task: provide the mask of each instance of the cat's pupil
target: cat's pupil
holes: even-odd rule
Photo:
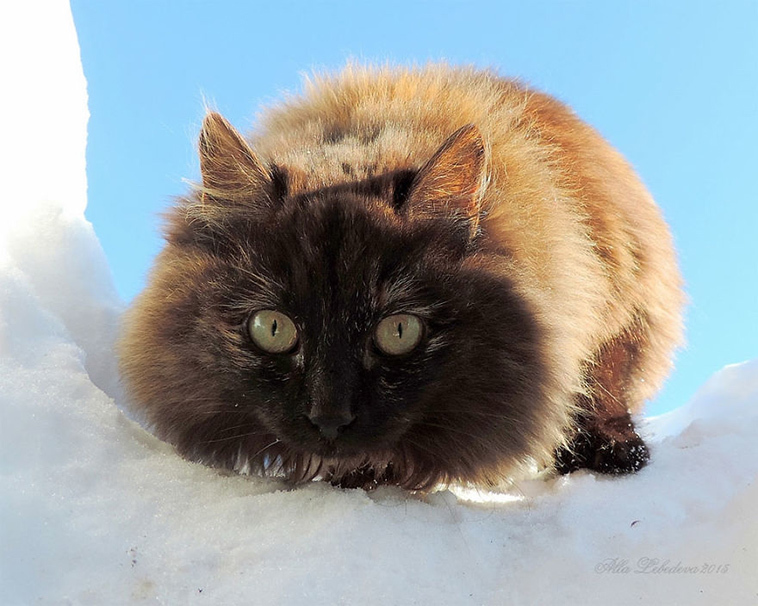
[[[271,330],[271,334],[273,338],[276,334],[278,325],[277,326],[277,321],[274,319],[272,323]]]
[[[402,339],[403,334],[403,327],[402,322],[399,322],[397,328],[398,338],[401,339]]]

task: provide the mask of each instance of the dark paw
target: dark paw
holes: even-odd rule
[[[562,474],[566,474],[584,468],[608,474],[623,474],[634,473],[646,465],[650,458],[648,449],[644,441],[636,433],[622,438],[611,437],[600,432],[588,430],[581,430],[568,449],[561,449],[556,453],[555,462],[555,469]]]

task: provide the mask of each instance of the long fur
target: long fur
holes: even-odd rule
[[[418,489],[445,482],[498,483],[533,464],[552,466],[559,451],[570,453],[569,468],[593,464],[573,457],[578,446],[601,435],[605,449],[637,435],[624,423],[656,392],[670,369],[672,352],[681,341],[683,296],[671,238],[657,206],[626,161],[561,102],[491,72],[439,64],[418,68],[349,66],[339,74],[313,76],[302,93],[266,111],[239,158],[240,168],[216,169],[208,141],[234,146],[227,133],[206,128],[200,141],[205,174],[223,175],[182,200],[169,216],[166,247],[158,258],[148,286],[127,314],[119,350],[123,378],[136,410],[185,456],[213,465],[260,473],[279,473],[299,482],[319,476],[347,486],[367,486],[387,482]],[[440,342],[429,341],[428,364],[446,369],[447,377],[427,374],[430,384],[419,386],[398,434],[380,440],[366,428],[367,452],[327,456],[304,437],[284,439],[273,430],[299,416],[298,408],[279,414],[246,378],[264,371],[239,330],[249,310],[279,306],[291,279],[302,283],[303,298],[313,291],[328,299],[335,288],[358,289],[372,272],[364,260],[385,258],[396,234],[398,251],[418,245],[404,279],[384,285],[407,296],[432,274],[441,286],[433,292],[427,287],[418,305],[434,307],[438,295],[460,322],[496,322],[469,336],[487,346],[462,346],[451,328],[440,328]],[[463,165],[470,160],[472,188],[455,187],[459,199],[441,210],[413,189],[419,174],[451,136],[471,124],[481,148],[481,167],[462,142]],[[328,284],[328,259],[338,259],[347,274],[354,267],[354,284],[339,274]],[[470,230],[460,251],[452,234],[459,228]],[[291,263],[283,250],[296,241],[309,250],[293,250]],[[380,304],[379,290],[355,314]],[[324,238],[339,241],[339,250],[328,251]],[[469,309],[462,297],[468,293],[479,310]],[[324,317],[312,301],[314,318]]]

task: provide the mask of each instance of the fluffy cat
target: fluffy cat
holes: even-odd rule
[[[442,483],[498,484],[536,464],[565,472],[584,467],[608,473],[634,472],[649,459],[631,418],[656,391],[670,368],[671,353],[681,339],[682,288],[669,233],[653,200],[624,159],[559,101],[490,72],[434,64],[423,68],[351,68],[307,82],[305,93],[267,111],[257,132],[246,140],[217,112],[206,115],[199,142],[202,183],[168,214],[166,240],[146,287],[126,315],[119,353],[122,376],[133,405],[157,434],[189,459],[236,471],[283,475],[295,482],[321,478],[341,486],[367,488],[386,483],[420,490]]]

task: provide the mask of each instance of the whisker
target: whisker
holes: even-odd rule
[[[193,415],[227,415],[225,414],[234,415],[244,415],[249,414],[248,410],[222,409],[215,409],[213,410],[209,410],[193,411]]]
[[[259,435],[267,435],[269,432],[261,431],[254,431],[252,432],[248,432],[241,434],[232,436],[228,436],[220,438],[216,438],[209,440],[202,441],[201,444],[207,444],[234,440],[246,437]]]
[[[281,440],[277,438],[272,442],[260,450],[250,457],[247,458],[250,459],[254,459],[264,452],[264,451],[273,446],[281,442]]]
[[[186,397],[182,398],[181,402],[195,402],[212,401],[218,403],[219,399],[218,397],[208,396],[194,396],[190,397]]]
[[[241,424],[229,427],[224,428],[218,431],[223,432],[227,432],[251,426],[250,425],[249,421],[248,423]]]

